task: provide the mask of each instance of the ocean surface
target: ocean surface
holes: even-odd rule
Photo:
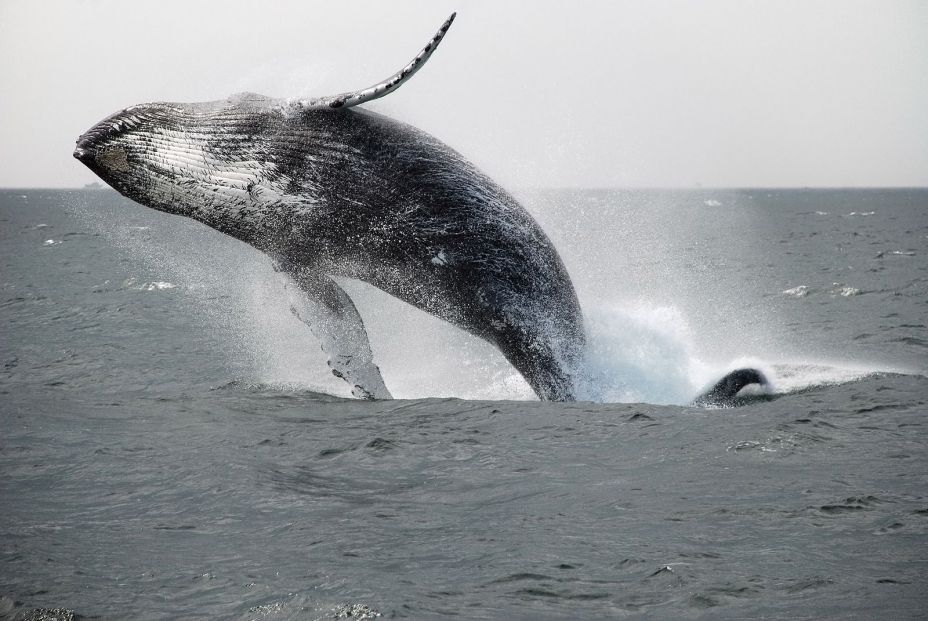
[[[2,190],[0,201],[0,618],[187,619],[614,619],[919,619],[928,611],[928,190],[699,190],[524,191],[519,197],[550,235],[574,279],[588,321],[590,378],[585,403],[540,403],[495,349],[361,283],[342,281],[358,304],[393,401],[357,402],[329,371],[318,345],[289,309],[298,295],[264,255],[195,222],[147,210],[110,191]],[[773,392],[749,396],[741,408],[699,409],[687,403],[723,372],[743,364],[757,365],[773,378]]]

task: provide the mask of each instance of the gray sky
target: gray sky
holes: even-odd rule
[[[857,186],[928,185],[928,2],[887,0],[559,2],[452,1],[272,2],[161,0],[154,2],[0,0],[0,187],[79,186],[96,178],[71,156],[76,137],[106,115],[129,105],[149,101],[204,101],[246,90],[277,96],[325,95],[365,87],[386,77],[408,62],[454,9],[459,16],[438,51],[409,84],[369,107],[416,125],[444,140],[507,186]]]

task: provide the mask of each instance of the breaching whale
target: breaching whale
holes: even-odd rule
[[[120,193],[150,208],[194,219],[265,252],[305,293],[309,312],[299,315],[319,340],[334,374],[349,382],[356,397],[391,398],[373,358],[361,315],[333,277],[348,277],[364,281],[495,345],[543,400],[574,400],[585,343],[581,310],[572,282],[550,240],[526,210],[507,192],[451,148],[421,130],[357,106],[395,91],[426,63],[455,19],[453,13],[420,53],[396,74],[366,89],[313,99],[275,99],[249,92],[206,103],[149,103],[132,106],[105,118],[80,137],[73,155]]]

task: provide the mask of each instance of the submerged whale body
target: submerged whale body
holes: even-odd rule
[[[710,388],[695,399],[692,404],[705,407],[729,407],[738,404],[738,394],[746,387],[750,385],[757,385],[766,389],[769,385],[769,381],[763,373],[755,369],[749,368],[741,368],[729,373]]]
[[[308,100],[284,100],[247,93],[207,103],[149,103],[129,107],[101,121],[78,139],[74,156],[123,195],[153,209],[192,218],[265,252],[306,294],[306,309],[293,309],[319,339],[333,373],[349,383],[356,397],[391,398],[373,356],[361,317],[349,297],[331,277],[357,278],[494,344],[543,400],[574,400],[584,343],[583,320],[577,296],[563,263],[544,231],[514,198],[447,145],[416,128],[356,106],[394,91],[424,65],[451,25],[453,14],[424,49],[398,73],[368,89]]]

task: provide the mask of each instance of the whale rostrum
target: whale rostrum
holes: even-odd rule
[[[552,243],[530,214],[506,191],[451,148],[425,132],[358,106],[394,91],[425,65],[455,20],[453,13],[414,59],[393,76],[366,89],[325,97],[295,100],[244,93],[219,101],[196,103],[155,102],[132,106],[105,118],[80,137],[73,155],[120,193],[150,208],[194,219],[265,252],[305,295],[305,304],[293,310],[319,340],[333,373],[348,382],[357,398],[390,398],[389,392],[374,361],[364,324],[350,297],[333,278],[359,279],[495,345],[542,400],[574,400],[585,346],[582,313],[571,279]]]

